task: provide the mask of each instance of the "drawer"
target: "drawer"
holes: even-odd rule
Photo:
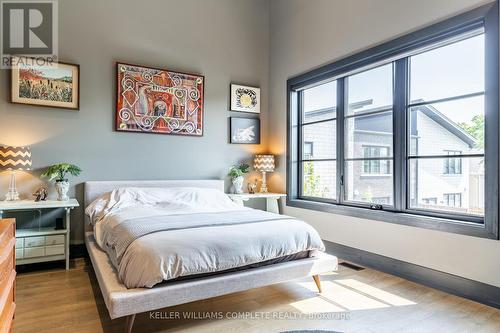
[[[17,249],[16,247],[15,253],[16,259],[22,259],[24,256],[24,252],[23,248]]]
[[[65,240],[65,235],[49,235],[51,236],[46,236],[45,243],[45,245],[53,245],[64,244]]]
[[[14,287],[10,285],[10,289],[8,291],[6,290],[8,293],[7,300],[6,298],[5,303],[1,309],[0,307],[0,330],[3,329],[7,329],[11,326],[14,314],[15,309],[14,296]],[[6,332],[10,332],[7,330],[3,331]]]
[[[44,246],[45,244],[45,238],[44,236],[41,236],[37,237],[25,237],[24,240],[24,246],[25,248],[34,247]]]
[[[15,224],[13,223],[9,223],[9,225],[0,235],[0,253],[5,248],[10,241],[11,239],[15,237],[14,235],[15,228],[14,230]],[[6,220],[1,220],[2,224],[7,223]]]
[[[32,247],[28,248],[24,248],[24,258],[40,257],[45,255],[45,247]]]
[[[0,254],[0,285],[3,285],[6,281],[14,268],[14,253],[12,247],[10,251],[6,251]]]
[[[45,254],[46,256],[53,255],[59,255],[64,254],[65,250],[64,245],[55,245],[51,246],[46,246],[45,249]]]
[[[24,238],[16,238],[16,243],[15,245],[16,249],[19,249],[24,247]]]

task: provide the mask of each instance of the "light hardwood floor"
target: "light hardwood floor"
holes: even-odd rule
[[[252,290],[160,310],[156,315],[163,319],[150,319],[150,313],[138,314],[134,326],[134,332],[279,332],[291,330],[329,330],[343,332],[474,332],[500,332],[500,310],[454,296],[370,269],[358,271],[341,266],[339,272],[321,276],[323,292],[320,296],[312,278]],[[67,272],[63,268],[37,272],[20,274],[17,279],[17,303],[14,332],[123,332],[125,319],[110,321],[95,276],[89,263],[81,259],[72,262],[72,268]],[[227,319],[237,312],[255,317],[267,315],[284,317],[303,316],[294,320],[274,319]],[[195,319],[165,319],[167,315],[174,317],[183,314],[202,317],[223,315],[223,320]],[[309,314],[334,313],[333,319],[306,319]]]

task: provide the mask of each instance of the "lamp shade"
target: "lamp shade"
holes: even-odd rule
[[[0,170],[30,170],[32,166],[31,151],[30,147],[20,147],[4,146],[0,146]]]
[[[254,168],[256,171],[265,172],[273,172],[275,168],[275,160],[274,155],[270,155],[266,154],[264,155],[260,154],[262,155],[255,155],[254,160]]]

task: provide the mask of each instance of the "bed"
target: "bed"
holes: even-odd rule
[[[209,298],[296,279],[311,276],[321,292],[319,275],[337,269],[337,258],[318,251],[313,257],[305,256],[290,256],[285,260],[271,260],[261,265],[251,265],[243,267],[245,269],[229,269],[217,274],[204,274],[188,276],[184,279],[174,272],[169,275],[170,280],[160,283],[139,282],[147,287],[134,287],[138,282],[131,280],[121,272],[116,263],[117,257],[105,252],[97,243],[103,237],[99,234],[94,232],[94,226],[89,216],[85,215],[85,243],[109,314],[112,319],[123,317],[127,317],[126,331],[130,332],[134,323],[135,314]],[[224,190],[224,182],[220,180],[174,180],[172,181],[93,181],[85,183],[84,196],[85,207],[89,206],[96,199],[117,189],[126,188],[159,188],[163,189],[186,188],[215,189],[219,192]],[[134,245],[145,238],[140,237],[130,242]],[[237,228],[233,225],[228,226],[215,226],[219,228]],[[119,259],[124,260],[128,255],[121,255]],[[243,221],[243,225],[248,228],[248,221]],[[284,223],[288,220],[278,221],[275,223]],[[161,231],[166,234],[173,231]],[[128,242],[127,248],[133,247]]]

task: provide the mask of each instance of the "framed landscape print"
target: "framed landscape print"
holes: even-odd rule
[[[255,113],[260,113],[260,88],[239,85],[235,84],[231,84],[231,111],[235,111]]]
[[[247,118],[231,117],[230,122],[230,136],[231,134],[230,142],[238,144],[260,144],[260,118]]]
[[[189,136],[203,136],[204,89],[204,77],[199,75],[176,72],[160,69],[134,65],[118,63],[117,70],[116,131],[164,134],[173,134]]]
[[[33,58],[22,57],[13,57],[12,61],[19,65],[11,69],[11,102],[14,103],[72,109],[79,110],[79,65],[63,63],[53,63],[49,66],[38,66]]]

